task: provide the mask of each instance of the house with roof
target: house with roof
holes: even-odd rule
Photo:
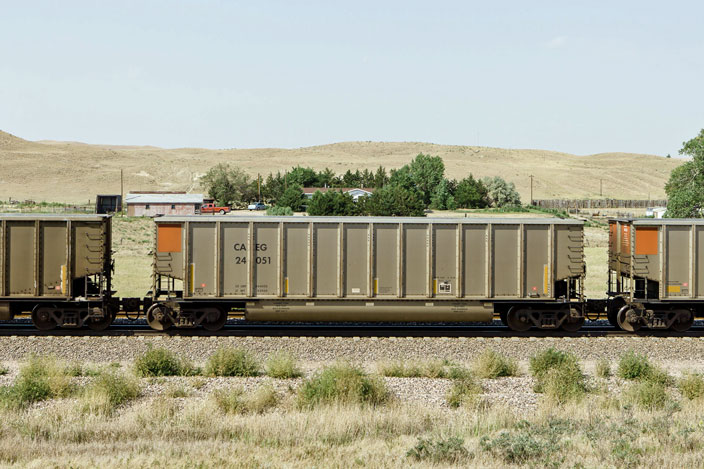
[[[128,216],[150,216],[173,215],[193,215],[198,213],[203,203],[203,194],[188,194],[184,192],[130,192],[125,197],[125,202]]]
[[[309,199],[313,198],[313,194],[317,191],[324,193],[331,190],[340,191],[351,195],[356,202],[359,197],[366,196],[370,196],[374,192],[375,188],[341,188],[319,187],[308,187],[302,189],[305,196]]]

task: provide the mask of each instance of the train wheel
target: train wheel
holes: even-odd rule
[[[45,331],[54,329],[59,325],[52,314],[54,308],[46,307],[36,307],[31,314],[32,321],[35,327],[40,330]]]
[[[88,318],[85,323],[91,330],[97,331],[101,331],[107,329],[115,319],[116,313],[111,308],[106,309],[104,317],[100,318]]]
[[[617,321],[620,328],[626,331],[631,332],[635,332],[639,330],[643,326],[640,322],[640,318],[634,309],[629,306],[623,306],[619,311],[617,315]]]
[[[567,317],[563,323],[562,323],[561,327],[564,331],[571,332],[575,332],[579,330],[583,326],[585,322],[585,317],[575,318]]]
[[[530,316],[530,310],[526,309],[522,309],[512,308],[507,314],[506,319],[508,327],[513,330],[519,332],[524,332],[529,330],[532,326],[532,322]]]
[[[222,310],[218,308],[205,308],[203,311],[204,315],[203,319],[201,323],[204,329],[211,331],[216,331],[222,329],[226,322],[228,318],[227,313]]]
[[[688,330],[693,324],[694,320],[694,316],[690,310],[683,309],[675,311],[678,315],[676,320],[672,323],[671,328],[673,331],[680,332],[684,332]]]
[[[173,323],[167,308],[163,305],[157,303],[152,305],[148,310],[146,316],[146,320],[151,328],[158,331],[164,331],[170,328]]]

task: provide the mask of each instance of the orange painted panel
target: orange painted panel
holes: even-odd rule
[[[617,247],[616,243],[617,239],[617,225],[614,221],[609,224],[609,244],[611,248],[615,250]]]
[[[158,224],[157,245],[157,252],[182,252],[182,226],[179,224]]]
[[[658,254],[658,227],[636,227],[636,255],[654,255]]]
[[[631,225],[622,224],[621,227],[621,251],[620,249],[621,254],[631,254],[631,241],[630,237],[631,231]]]

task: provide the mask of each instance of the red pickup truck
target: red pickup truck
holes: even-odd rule
[[[201,214],[213,214],[217,213],[224,214],[232,212],[230,207],[219,207],[212,203],[206,203],[201,206],[200,211]]]

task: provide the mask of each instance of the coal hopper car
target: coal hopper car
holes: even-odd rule
[[[499,316],[512,330],[523,331],[536,328],[576,330],[584,323],[583,285],[585,272],[583,249],[583,223],[577,220],[516,218],[480,218],[286,217],[261,216],[213,218],[164,216],[155,219],[152,301],[145,316],[153,329],[201,326],[212,331],[222,328],[228,318],[237,315],[251,321],[410,322],[488,322]]]
[[[119,309],[119,301],[112,298],[111,286],[112,270],[111,247],[111,217],[104,215],[66,215],[0,214],[0,320],[11,320],[18,315],[31,314],[32,321],[38,329],[45,330],[61,327],[79,327],[86,326],[96,330],[101,330],[109,326]]]
[[[670,329],[680,333],[691,327],[695,318],[704,315],[704,219],[645,219],[618,219],[609,221],[609,248],[608,319],[614,325],[628,331],[636,331],[644,327],[652,329]]]

